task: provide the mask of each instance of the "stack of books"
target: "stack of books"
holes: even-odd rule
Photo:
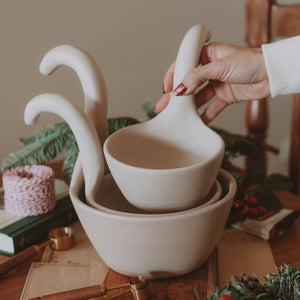
[[[4,208],[4,190],[1,191],[0,204],[0,252],[9,255],[14,255],[30,246],[39,242],[47,238],[48,232],[54,228],[66,226],[78,219],[70,199],[69,194],[69,189],[66,183],[62,180],[55,179],[55,184],[56,198],[57,202],[55,208],[48,212],[48,213],[36,216],[19,217],[13,216],[7,213]]]

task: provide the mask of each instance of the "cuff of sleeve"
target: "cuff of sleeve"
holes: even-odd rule
[[[279,95],[299,93],[300,91],[300,36],[295,37],[268,44],[262,45],[262,49],[269,79],[271,94],[272,97]]]

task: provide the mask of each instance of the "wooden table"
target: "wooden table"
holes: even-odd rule
[[[196,288],[200,295],[200,299],[204,299],[207,287],[207,279],[209,284],[214,282],[216,278],[208,278],[208,274],[213,275],[216,268],[215,263],[213,258],[198,270],[180,278],[153,281],[153,289],[159,291],[159,296],[155,297],[155,300],[176,299],[196,299],[193,289]],[[300,266],[300,218],[298,218],[290,229],[284,234],[269,242],[272,250],[275,262],[277,266],[286,263],[296,266]],[[7,300],[19,300],[31,262],[41,260],[41,253],[0,279],[0,299]],[[288,192],[278,192],[277,194],[287,208],[300,209],[300,199]],[[124,282],[128,282],[128,278],[115,272],[110,270],[105,283],[110,286]],[[0,254],[0,263],[9,258]],[[132,299],[132,297],[124,297],[121,299]],[[205,287],[203,287],[202,281],[205,281]],[[190,297],[185,297],[188,293]],[[213,292],[211,290],[209,294]]]

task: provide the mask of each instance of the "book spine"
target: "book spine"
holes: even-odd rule
[[[68,208],[61,213],[56,215],[55,218],[49,220],[45,220],[45,222],[40,224],[39,225],[19,233],[13,237],[14,249],[14,253],[9,254],[11,255],[16,254],[34,244],[39,242],[44,239],[47,239],[48,232],[55,228],[67,226],[68,225],[76,220],[77,220],[77,215],[72,205],[71,204]]]

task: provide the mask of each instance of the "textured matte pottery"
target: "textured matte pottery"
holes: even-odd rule
[[[203,123],[195,106],[194,95],[176,97],[172,95],[168,106],[159,115],[147,122],[127,127],[116,132],[105,141],[103,150],[110,170],[117,184],[127,200],[140,209],[152,211],[175,211],[187,209],[205,201],[205,197],[214,183],[221,164],[224,152],[224,145],[223,140]],[[174,76],[174,86],[180,83],[186,72],[197,65],[203,44],[209,37],[209,32],[206,27],[198,25],[191,28],[185,36],[179,49]]]
[[[114,183],[109,174],[105,175],[105,163],[102,151],[102,144],[106,137],[106,126],[102,132],[101,123],[106,115],[106,93],[102,94],[98,87],[104,84],[99,73],[91,59],[75,49],[63,46],[54,50],[46,55],[41,65],[41,73],[50,74],[57,67],[62,64],[72,67],[78,74],[85,92],[85,113],[78,107],[62,96],[55,94],[43,94],[36,97],[27,104],[25,111],[25,123],[34,124],[41,113],[50,112],[61,116],[69,125],[74,134],[80,150],[70,185],[70,195],[81,223],[93,245],[106,264],[116,271],[129,276],[144,275],[150,278],[159,278],[177,276],[187,273],[199,267],[206,261],[220,237],[228,216],[236,189],[236,184],[231,175],[220,169],[225,144],[218,135],[203,124],[195,107],[194,96],[171,97],[171,101],[165,110],[155,118],[145,123],[119,131],[106,140],[104,149],[109,166],[118,185],[124,195],[120,199],[126,199],[132,204],[124,208],[124,201],[114,201],[115,197],[111,195],[117,190],[111,188],[110,184]],[[186,72],[197,64],[203,43],[207,40],[209,33],[205,27],[195,26],[186,35],[180,48],[174,78],[174,86],[178,84]],[[201,206],[207,200],[206,196],[216,180],[219,171],[218,180],[221,184],[222,194],[221,199],[205,207]],[[89,206],[86,202],[98,204],[102,209]],[[73,59],[63,56],[66,54],[71,55]],[[149,159],[147,154],[156,153]],[[100,112],[102,103],[105,112]],[[97,118],[103,118],[98,125]],[[89,82],[89,78],[99,78]],[[95,108],[87,109],[90,104]],[[147,213],[138,210],[147,209]]]
[[[221,199],[215,203],[204,208],[200,207],[185,211],[163,214],[151,214],[127,213],[119,214],[124,208],[116,208],[116,213],[110,213],[91,207],[85,203],[81,193],[84,182],[79,178],[73,178],[70,190],[71,199],[83,227],[97,252],[108,266],[119,273],[129,276],[144,275],[148,278],[164,278],[182,275],[190,272],[201,266],[207,259],[219,240],[230,211],[236,188],[236,183],[232,176],[221,169],[218,178],[221,184],[223,193]]]
[[[232,176],[223,170],[219,172],[218,180],[221,184],[223,194],[220,200],[204,208],[198,207],[189,210],[170,213],[156,214],[126,213],[122,208],[112,207],[115,212],[102,211],[85,204],[84,190],[89,199],[102,199],[98,197],[100,182],[103,178],[103,170],[101,166],[101,146],[95,130],[92,125],[88,122],[86,114],[73,104],[61,96],[53,94],[44,94],[32,99],[27,105],[25,111],[25,122],[31,124],[35,122],[40,114],[44,112],[53,112],[64,118],[69,124],[75,135],[78,145],[82,152],[76,161],[82,161],[83,173],[79,167],[74,169],[70,187],[70,194],[72,201],[82,225],[93,245],[106,264],[116,271],[129,276],[144,275],[150,278],[159,278],[177,276],[190,272],[202,265],[209,256],[218,241],[227,219],[236,189],[236,184]]]

